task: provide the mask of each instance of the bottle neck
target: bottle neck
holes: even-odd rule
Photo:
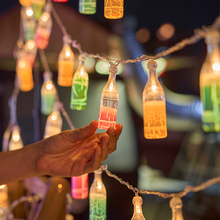
[[[94,173],[94,182],[98,182],[102,183],[102,178],[101,173]]]
[[[217,43],[211,43],[207,44],[207,56],[211,59],[214,57],[219,57],[220,55],[219,48],[219,44]]]
[[[108,82],[113,82],[111,83],[116,82],[116,74],[112,72],[109,72]]]
[[[148,79],[150,84],[156,84],[158,81],[156,74],[156,71],[154,67],[153,69],[149,69],[149,79]]]
[[[142,214],[142,206],[140,205],[134,205],[134,213],[141,214]]]

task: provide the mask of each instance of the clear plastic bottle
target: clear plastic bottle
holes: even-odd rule
[[[62,129],[62,125],[63,121],[59,110],[59,102],[55,102],[54,106],[53,111],[48,117],[46,122],[44,138],[46,138],[56,134],[60,133]]]
[[[208,32],[205,41],[207,45],[207,54],[204,62],[201,69],[200,74],[200,97],[203,104],[203,108],[204,110],[202,118],[202,126],[205,132],[220,132],[220,53],[219,48],[220,38],[220,34],[217,30],[215,31]]]
[[[79,12],[83,14],[95,14],[96,12],[96,0],[79,0]]]
[[[9,149],[10,151],[19,149],[23,148],[23,142],[20,135],[20,127],[16,125],[17,126],[13,126],[12,131],[11,140],[10,138],[9,145]]]
[[[141,197],[139,196],[135,196],[132,201],[134,206],[134,212],[131,220],[145,220],[145,218],[142,211],[142,207],[143,201]]]
[[[107,199],[106,193],[106,189],[102,181],[102,175],[101,177],[102,172],[102,169],[101,168],[95,171],[94,172],[94,180],[90,188],[89,197],[89,206],[90,211],[89,216],[89,220],[95,220],[97,219],[101,220],[105,220],[107,219],[106,212],[106,197]]]
[[[42,15],[44,6],[46,2],[46,0],[31,0],[32,2],[32,7],[34,12],[34,16],[37,21],[38,21],[41,16]]]
[[[37,25],[35,37],[35,40],[37,48],[41,49],[45,49],[48,45],[51,31],[52,25],[52,21],[50,12],[51,12],[52,7],[51,3],[47,3],[45,6],[45,10],[41,16],[40,17]]]
[[[98,126],[99,129],[105,129],[105,130],[112,126],[115,127],[116,124],[117,112],[119,97],[119,93],[118,88],[116,82],[116,78],[117,68],[115,65],[111,65],[109,69],[109,77],[107,83],[104,87],[101,96],[100,109],[99,113]]]
[[[53,110],[54,105],[56,97],[56,89],[54,84],[52,80],[52,73],[50,71],[46,71],[44,74],[44,82],[41,89],[41,113],[47,115],[51,114]]]
[[[69,36],[67,35],[66,34],[63,38],[63,47],[59,55],[58,62],[58,85],[63,86],[71,86],[72,84],[73,75],[74,71],[74,54],[72,50],[71,49],[71,40]]]
[[[108,19],[118,19],[123,17],[124,13],[124,0],[104,0],[104,17]]]
[[[87,102],[87,95],[89,79],[88,74],[85,69],[84,64],[86,57],[86,56],[82,54],[80,55],[79,56],[79,64],[77,69],[73,76],[72,83],[71,93],[70,108],[72,109],[79,110],[83,110],[86,108]]]
[[[183,219],[182,210],[182,200],[178,197],[173,197],[170,201],[170,207],[172,211],[172,220],[185,220]]]
[[[153,60],[149,60],[147,66],[149,70],[149,75],[148,80],[143,91],[142,97],[143,101],[143,108],[144,130],[144,135],[146,139],[158,139],[167,137],[166,113],[166,109],[165,96],[163,89],[158,80],[156,75],[156,71],[157,63]]]

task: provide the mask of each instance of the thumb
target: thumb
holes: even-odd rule
[[[87,138],[94,134],[98,126],[98,122],[95,120],[92,121],[92,122],[84,127],[78,129],[72,130],[74,131],[69,132],[68,138],[66,137],[69,141],[74,142],[75,142],[86,139]]]

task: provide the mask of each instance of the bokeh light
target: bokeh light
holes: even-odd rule
[[[145,28],[141,28],[137,31],[136,35],[136,39],[141,43],[145,43],[150,39],[151,35],[151,33],[149,29]]]
[[[161,26],[158,30],[157,29],[156,35],[158,39],[164,41],[170,39],[172,36],[173,38],[173,36],[175,32],[175,27],[170,23],[166,23],[162,25]]]

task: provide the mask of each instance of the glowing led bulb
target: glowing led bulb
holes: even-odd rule
[[[156,74],[156,69],[157,65],[155,61],[153,60],[149,60],[147,66],[149,70],[149,75],[147,83],[143,91],[142,97],[143,101],[143,108],[144,130],[144,135],[146,139],[154,139],[165,138],[167,135],[166,116],[165,97],[163,89],[158,80]]]
[[[72,109],[79,110],[83,110],[86,108],[87,102],[87,95],[89,79],[88,74],[85,69],[84,64],[86,57],[86,56],[82,54],[80,55],[79,56],[79,64],[77,69],[73,76],[71,92],[70,108]]]
[[[73,177],[71,177],[71,189],[72,197],[76,199],[86,199],[88,197],[89,189],[88,184],[89,186],[88,181],[88,174],[84,174],[84,175]]]
[[[52,80],[52,73],[48,71],[44,73],[44,82],[41,89],[41,110],[42,114],[48,115],[52,113],[54,104],[55,103],[56,93],[56,89],[54,84]]]
[[[96,12],[96,0],[79,0],[79,12],[83,14],[95,14]]]
[[[49,137],[56,134],[60,133],[62,129],[62,118],[60,114],[59,107],[59,103],[55,103],[54,106],[53,111],[48,117],[46,123],[44,137],[45,138]]]
[[[102,175],[101,177],[102,172],[101,168],[95,171],[94,172],[94,180],[90,188],[89,197],[89,220],[97,220],[95,219],[105,220],[107,219],[106,212],[106,189],[102,181]]]
[[[50,35],[52,26],[52,21],[50,13],[52,6],[50,3],[47,3],[45,7],[45,10],[41,16],[40,16],[36,30],[35,41],[38,49],[44,49],[48,46],[49,40]]]
[[[119,97],[119,93],[116,82],[115,77],[116,79],[117,68],[115,65],[111,65],[109,69],[109,76],[107,84],[104,87],[101,95],[101,99],[100,106],[98,124],[98,128],[103,129],[107,129],[112,126],[114,127],[116,124],[117,112]]]
[[[118,19],[123,17],[124,11],[124,0],[105,0],[104,3],[104,14],[105,18],[112,19]]]
[[[182,200],[178,197],[173,197],[170,201],[170,205],[172,212],[172,220],[184,220],[182,214]]]
[[[10,152],[12,150],[16,150],[22,148],[23,148],[23,144],[22,140],[20,136],[20,127],[18,126],[13,126],[12,130],[12,134],[11,138],[9,142],[9,148]]]
[[[72,81],[74,70],[74,54],[71,49],[70,42],[71,44],[71,40],[69,36],[67,35],[66,34],[63,38],[63,47],[59,55],[58,62],[58,85],[63,86],[70,86],[72,85]]]
[[[41,17],[43,10],[44,6],[46,2],[45,0],[30,0],[32,1],[32,5],[35,19],[37,20]]]
[[[208,32],[206,36],[205,41],[207,45],[207,54],[204,62],[201,69],[200,74],[200,97],[203,104],[203,108],[202,125],[203,129],[207,132],[220,132],[220,104],[219,106],[220,100],[220,50],[219,52],[220,33],[216,30]]]
[[[143,201],[141,197],[136,195],[135,198],[134,196],[132,202],[134,206],[134,212],[131,220],[145,220],[145,218],[142,212],[142,207]]]

